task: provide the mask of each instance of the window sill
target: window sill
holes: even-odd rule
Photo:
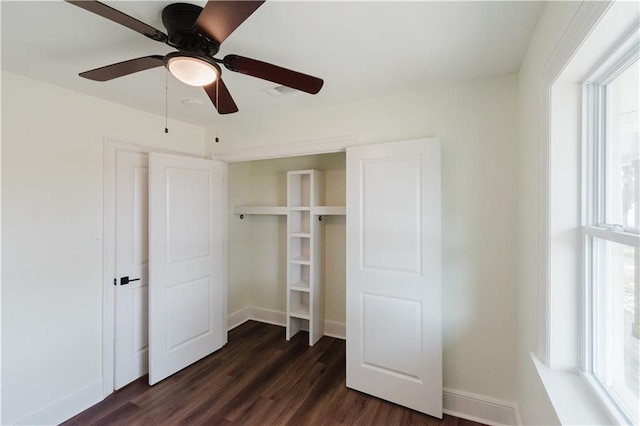
[[[583,374],[575,371],[565,371],[552,369],[547,366],[532,353],[530,355],[552,404],[562,425],[598,425],[621,424],[620,420],[615,418],[603,401],[596,393],[591,385]]]

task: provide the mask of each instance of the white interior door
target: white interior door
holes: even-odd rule
[[[148,285],[148,250],[147,246],[148,228],[148,158],[146,153],[122,151],[116,151],[116,243],[115,330],[115,363],[114,386],[117,390],[148,372],[148,314],[147,309]]]
[[[149,256],[150,260],[149,289],[149,384],[154,384],[222,347],[227,342],[226,325],[226,251],[224,246],[226,238],[226,164],[218,161],[151,153],[149,159]]]
[[[438,138],[347,148],[347,386],[352,388],[437,417],[442,418],[441,268],[441,206],[440,143]]]

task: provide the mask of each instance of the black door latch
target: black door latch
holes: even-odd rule
[[[131,279],[127,276],[120,278],[120,285],[126,285],[130,283],[130,282],[139,281],[140,279],[141,278],[137,278]]]

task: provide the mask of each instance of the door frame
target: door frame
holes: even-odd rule
[[[207,156],[174,151],[136,143],[123,141],[110,137],[104,137],[103,172],[104,185],[103,202],[103,247],[102,304],[103,312],[102,359],[103,399],[114,392],[115,354],[115,295],[113,281],[115,277],[115,194],[116,186],[115,177],[116,155],[117,151],[125,151],[148,154],[152,152],[186,156],[197,158],[207,158],[228,163],[330,153],[346,151],[347,147],[359,144],[357,137],[349,135],[343,137],[322,139],[313,141],[302,141],[267,147],[255,147],[238,150],[233,150]]]
[[[168,150],[151,146],[121,141],[107,136],[104,140],[104,153],[103,176],[104,182],[103,211],[103,247],[102,306],[103,310],[102,315],[103,328],[102,343],[102,361],[103,399],[114,392],[115,356],[115,287],[113,282],[115,278],[116,256],[115,232],[116,212],[116,160],[117,152],[122,151],[147,154],[152,153],[163,153],[198,158],[204,158],[198,155]]]

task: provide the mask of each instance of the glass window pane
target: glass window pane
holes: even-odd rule
[[[594,374],[627,411],[634,421],[638,423],[638,410],[640,406],[639,390],[640,368],[640,344],[638,328],[640,324],[638,275],[639,271],[640,250],[628,246],[593,237],[593,284]]]
[[[617,224],[636,229],[640,223],[640,210],[638,203],[640,172],[639,96],[640,64],[636,61],[622,73],[606,86],[606,131],[605,154],[605,221],[610,224]]]

